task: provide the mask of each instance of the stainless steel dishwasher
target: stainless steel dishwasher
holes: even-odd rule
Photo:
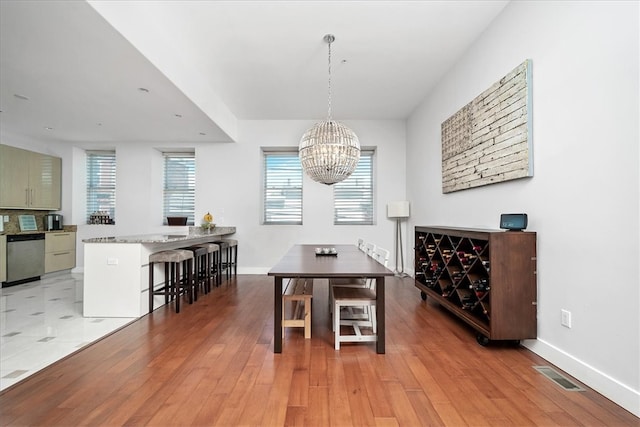
[[[9,286],[27,282],[34,280],[38,280],[44,273],[45,239],[44,233],[28,233],[30,234],[7,235],[7,279],[4,286]]]

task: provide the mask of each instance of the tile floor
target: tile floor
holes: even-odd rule
[[[69,354],[74,352],[135,319],[131,318],[86,318],[82,316],[83,274],[65,273],[46,277],[41,280],[0,289],[0,391],[20,381]]]

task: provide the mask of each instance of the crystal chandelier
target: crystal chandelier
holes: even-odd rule
[[[338,122],[331,119],[331,44],[335,39],[334,35],[328,34],[323,38],[328,44],[328,113],[327,120],[317,123],[304,134],[299,145],[299,155],[303,169],[309,177],[315,181],[329,185],[342,181],[350,176],[357,166],[360,156],[360,147],[358,138],[352,130]]]

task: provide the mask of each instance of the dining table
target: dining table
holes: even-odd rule
[[[292,278],[332,279],[339,278],[375,278],[377,334],[376,349],[377,354],[385,354],[385,277],[394,275],[394,273],[361,250],[356,245],[342,244],[335,245],[327,244],[296,244],[290,248],[277,264],[270,269],[268,275],[274,277],[274,353],[281,353],[283,341],[282,318],[282,291],[283,279]],[[322,251],[323,247],[328,250]]]

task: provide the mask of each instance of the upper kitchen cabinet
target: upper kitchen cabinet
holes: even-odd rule
[[[0,145],[0,208],[13,209],[28,209],[59,210],[61,206],[61,162],[60,158],[4,145]]]

